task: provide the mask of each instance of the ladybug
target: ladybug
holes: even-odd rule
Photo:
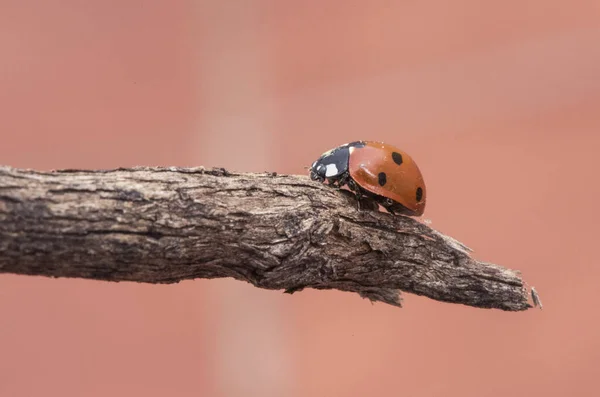
[[[321,182],[328,181],[328,184],[340,188],[347,185],[349,189],[355,193],[359,202],[365,199],[373,201],[381,205],[393,214],[402,214],[412,216],[419,216],[423,214],[426,202],[426,187],[421,173],[416,163],[408,154],[393,146],[382,142],[368,141],[356,141],[339,146],[324,153],[309,167],[310,179]]]

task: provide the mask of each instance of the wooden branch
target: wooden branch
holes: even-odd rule
[[[353,195],[310,181],[308,177],[265,174],[230,173],[223,169],[185,168],[138,168],[101,171],[69,170],[46,172],[0,167],[0,273],[155,283],[174,283],[185,279],[231,277],[267,289],[282,289],[290,293],[304,288],[333,289],[356,292],[371,300],[400,306],[400,290],[429,297],[433,299],[479,307],[516,311],[529,309],[527,288],[517,272],[472,259],[465,246],[412,218],[367,210],[358,211]]]

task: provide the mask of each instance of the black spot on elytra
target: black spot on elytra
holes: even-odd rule
[[[393,152],[392,154],[392,158],[394,162],[398,165],[401,165],[403,161],[403,159],[401,154],[397,152]]]
[[[416,191],[416,198],[417,202],[420,202],[422,200],[423,192],[423,191],[421,187],[418,187]]]
[[[387,181],[387,177],[385,173],[384,172],[380,172],[378,175],[378,182],[380,186],[384,186],[385,185]]]

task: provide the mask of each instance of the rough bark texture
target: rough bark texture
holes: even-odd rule
[[[529,309],[527,288],[517,272],[471,259],[468,248],[412,218],[367,210],[358,211],[353,196],[310,180],[303,176],[231,173],[222,169],[186,168],[139,168],[102,171],[68,170],[45,172],[0,167],[0,273],[155,283],[173,283],[184,279],[230,277],[249,282],[258,287],[292,292],[307,288],[352,291],[370,299],[400,306],[400,290],[429,297],[433,299],[479,307],[516,311]]]

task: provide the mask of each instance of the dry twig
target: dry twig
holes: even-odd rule
[[[516,311],[529,309],[527,288],[516,271],[472,259],[465,246],[411,218],[366,210],[358,211],[353,197],[300,176],[231,173],[222,169],[186,168],[138,168],[103,171],[68,170],[45,172],[0,167],[0,273],[155,283],[174,283],[185,279],[229,277],[249,282],[260,288],[297,291],[306,287],[356,292],[372,300],[400,306],[400,290],[429,297],[433,299],[479,307]]]

